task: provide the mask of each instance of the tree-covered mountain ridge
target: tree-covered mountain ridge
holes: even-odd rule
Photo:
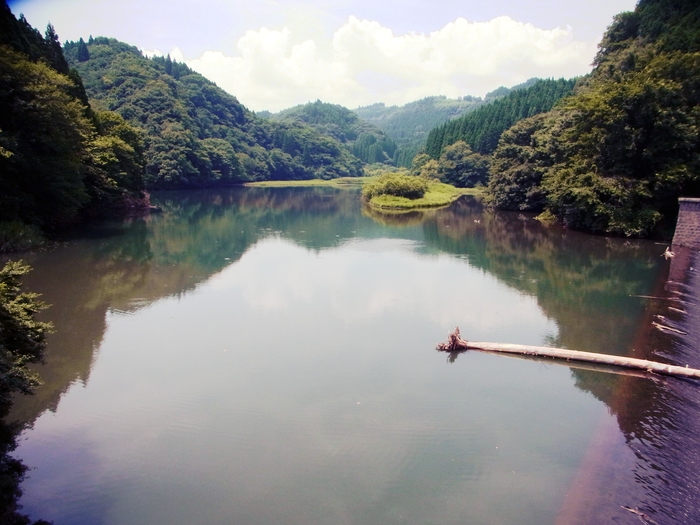
[[[372,123],[358,117],[356,113],[340,105],[321,102],[317,100],[316,102],[299,105],[274,114],[265,112],[266,117],[276,122],[299,123],[311,126],[321,134],[331,136],[347,147],[357,157],[365,164],[382,163],[396,165],[400,152],[395,142],[384,132]]]
[[[16,19],[5,2],[0,5],[0,143],[0,251],[7,251],[23,247],[29,237],[38,237],[37,229],[48,232],[64,227],[83,215],[92,215],[119,208],[142,207],[148,204],[144,191],[142,145],[140,133],[115,113],[93,110],[89,103],[79,75],[66,62],[58,37],[50,23],[44,37],[22,17]]]
[[[492,203],[501,208],[542,212],[571,228],[630,236],[669,235],[675,223],[679,196],[700,197],[700,3],[680,0],[640,0],[633,12],[625,12],[616,16],[601,41],[593,72],[576,86],[573,94],[549,112],[522,120],[503,134],[492,158],[489,192]]]
[[[80,73],[90,101],[97,108],[113,111],[144,132],[146,171],[146,184],[151,189],[205,187],[257,180],[291,180],[361,175],[361,163],[334,138],[320,133],[302,122],[272,122],[258,117],[242,105],[237,99],[185,65],[162,57],[147,58],[135,47],[111,38],[99,37],[64,44],[64,51],[69,64]]]
[[[394,140],[399,148],[399,152],[396,156],[396,165],[403,167],[410,167],[416,154],[424,150],[428,133],[434,128],[493,102],[505,96],[514,91],[526,89],[540,79],[532,78],[524,82],[509,88],[502,86],[488,93],[482,98],[468,95],[454,99],[443,96],[431,96],[399,106],[395,105],[388,106],[382,102],[357,108],[352,110],[362,119],[378,127]]]
[[[431,130],[426,139],[425,149],[427,154],[437,159],[447,147],[459,141],[464,141],[475,151],[481,154],[491,154],[495,149],[502,133],[520,120],[550,110],[561,99],[571,93],[578,79],[562,79],[536,79],[520,89],[513,89],[489,104],[485,104],[458,118],[447,122]]]

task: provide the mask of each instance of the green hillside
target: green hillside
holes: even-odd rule
[[[429,131],[436,126],[461,115],[480,106],[483,102],[479,97],[466,97],[458,99],[449,99],[443,96],[426,98],[400,106],[390,106],[380,103],[358,108],[354,111],[360,118],[374,125],[383,131],[394,140],[400,149],[396,159],[396,165],[403,167],[410,167],[412,159],[424,146]]]
[[[632,236],[669,235],[675,223],[678,196],[700,196],[700,3],[675,0],[641,0],[635,10],[617,15],[600,43],[593,73],[576,87],[575,94],[550,112],[520,122],[504,134],[493,156],[489,189],[492,203],[502,208],[541,211],[572,228]]]
[[[396,143],[375,125],[359,118],[357,114],[342,106],[317,101],[284,110],[276,114],[268,114],[270,119],[283,123],[299,123],[309,125],[321,134],[331,137],[343,144],[358,158],[365,164],[379,163],[394,164],[399,153]]]
[[[466,96],[455,99],[450,99],[444,96],[432,96],[400,106],[390,106],[380,103],[358,108],[353,111],[362,119],[374,125],[386,133],[399,146],[399,151],[396,157],[396,165],[403,167],[410,167],[416,154],[424,150],[425,145],[428,134],[432,129],[444,123],[457,118],[480,107],[484,104],[492,102],[507,95],[513,90],[524,89],[532,85],[537,79],[533,78],[521,84],[508,88],[503,86],[485,95],[483,99],[471,96]]]
[[[446,147],[460,141],[464,141],[475,151],[481,154],[489,154],[494,151],[503,132],[520,120],[549,110],[563,97],[571,93],[577,80],[566,80],[540,79],[525,88],[511,90],[508,94],[461,117],[431,130],[426,140],[426,153],[437,159]]]
[[[0,252],[24,247],[21,238],[28,235],[27,225],[49,232],[66,226],[83,216],[116,209],[145,206],[147,202],[144,192],[142,145],[140,134],[117,114],[93,110],[88,103],[79,75],[69,68],[54,30],[50,24],[43,36],[22,17],[16,19],[4,1],[0,9],[0,151]]]
[[[97,108],[115,111],[144,132],[146,171],[146,182],[149,188],[207,187],[254,180],[324,179],[361,175],[361,164],[335,139],[322,135],[309,126],[298,122],[271,122],[257,117],[230,95],[183,64],[162,57],[146,58],[137,48],[110,38],[99,37],[85,42],[67,42],[64,47],[67,60],[80,74],[91,103]]]

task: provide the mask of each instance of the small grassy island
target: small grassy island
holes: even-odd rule
[[[413,175],[406,171],[396,171],[392,172],[385,172],[368,180],[365,184],[362,191],[363,196],[368,202],[371,207],[383,209],[404,210],[439,207],[448,205],[464,194],[478,195],[482,192],[481,188],[460,188],[421,176]]]

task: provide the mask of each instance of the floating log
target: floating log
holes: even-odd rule
[[[455,328],[454,332],[448,335],[448,342],[437,345],[437,350],[449,352],[463,352],[469,350],[477,350],[495,353],[500,353],[540,357],[547,357],[569,361],[586,362],[634,369],[661,374],[685,378],[700,379],[700,370],[640,359],[613,355],[537,346],[483,342],[469,342],[461,338],[459,328]]]

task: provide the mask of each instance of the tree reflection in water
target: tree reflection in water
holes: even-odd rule
[[[362,209],[357,192],[318,188],[235,188],[223,190],[160,194],[155,197],[164,213],[91,230],[89,240],[82,237],[48,253],[38,254],[28,261],[35,269],[26,280],[26,287],[41,293],[53,307],[42,315],[54,322],[57,332],[50,337],[46,365],[40,368],[45,384],[35,396],[18,401],[8,419],[28,426],[45,410],[55,410],[61,395],[76,381],[88,382],[90,369],[105,332],[108,311],[131,312],[164,297],[186,294],[238,259],[252,246],[270,235],[285,238],[316,252],[359,238],[394,237],[422,241],[424,252],[456,255],[524,294],[535,297],[545,314],[557,323],[558,333],[549,341],[554,346],[659,359],[698,367],[696,331],[685,337],[671,336],[652,327],[653,315],[662,315],[689,333],[687,315],[669,310],[669,301],[641,299],[642,295],[671,297],[675,289],[664,290],[668,266],[660,257],[663,247],[647,242],[606,238],[545,226],[526,215],[488,211],[474,198],[462,198],[448,208],[388,217]],[[700,403],[697,386],[674,380],[657,381],[584,370],[571,370],[576,386],[605,402],[624,436],[623,451],[603,434],[580,469],[585,483],[572,487],[561,517],[562,523],[590,523],[633,518],[621,505],[640,509],[659,523],[700,523],[697,480]],[[687,302],[691,301],[685,282],[678,285]],[[621,465],[618,456],[631,463]]]
[[[605,238],[540,225],[530,217],[521,214],[483,210],[477,202],[464,199],[448,210],[442,210],[425,223],[426,241],[444,251],[467,256],[471,264],[479,266],[515,288],[536,297],[543,311],[557,322],[559,332],[552,346],[597,352],[622,354],[693,367],[700,366],[700,281],[697,270],[700,265],[699,253],[678,249],[668,278],[668,265],[658,263],[662,248],[654,243]],[[640,378],[571,368],[576,386],[603,401],[615,418],[625,442],[614,439],[617,429],[601,426],[557,522],[563,524],[581,523],[624,522],[636,520],[622,505],[641,511],[658,523],[700,523],[700,439],[700,390],[695,382],[669,378]],[[661,331],[652,323],[661,319],[673,330]],[[647,290],[648,282],[655,282],[653,290]]]

